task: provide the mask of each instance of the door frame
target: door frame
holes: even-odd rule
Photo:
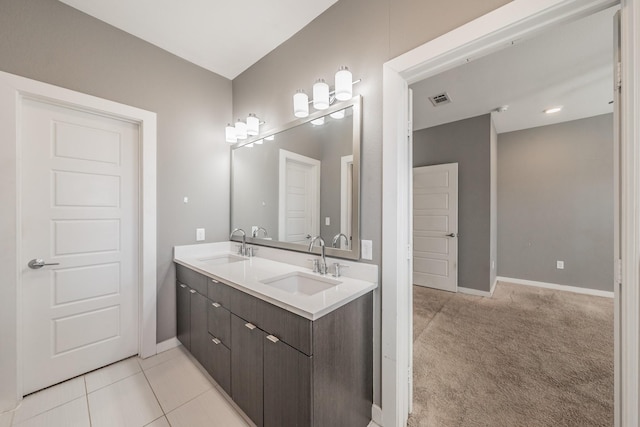
[[[640,350],[638,346],[640,311],[639,263],[640,247],[640,124],[636,118],[640,113],[640,0],[514,0],[508,4],[383,64],[383,166],[382,331],[382,399],[383,423],[385,427],[405,425],[411,405],[410,374],[410,326],[412,311],[409,285],[411,258],[411,242],[408,229],[411,188],[410,166],[411,142],[406,136],[412,132],[408,85],[501,49],[515,40],[534,35],[554,25],[580,18],[621,3],[622,53],[622,87],[620,149],[622,154],[621,171],[621,207],[622,287],[616,289],[622,303],[614,309],[620,323],[620,333],[615,335],[616,398],[615,426],[637,426],[640,414],[637,404],[640,393]]]
[[[316,235],[320,235],[320,207],[321,163],[319,160],[283,149],[279,149],[279,205],[278,218],[279,218],[278,231],[278,239],[286,242],[286,165],[288,160],[306,164],[312,167],[312,174],[313,180],[312,185],[312,189],[314,193],[311,198],[312,204],[312,211],[318,215],[315,219],[312,216],[312,230],[315,230]]]
[[[20,108],[23,99],[29,98],[138,124],[140,132],[139,147],[139,204],[138,208],[139,240],[139,297],[138,320],[139,324],[138,353],[143,358],[156,354],[156,196],[156,117],[155,113],[0,71],[0,138],[3,154],[0,170],[0,200],[4,200],[0,208],[0,217],[4,219],[0,224],[3,238],[0,242],[0,250],[9,256],[0,257],[0,268],[6,281],[6,286],[0,286],[0,324],[0,335],[3,343],[9,343],[9,348],[14,348],[13,352],[3,351],[0,355],[0,377],[8,380],[0,388],[0,412],[13,409],[22,398],[22,319],[21,264],[21,184],[20,180],[21,164]]]

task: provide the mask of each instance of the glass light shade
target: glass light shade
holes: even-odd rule
[[[307,117],[309,114],[308,95],[302,90],[297,90],[293,97],[294,111],[294,116],[301,118]]]
[[[342,66],[338,71],[335,76],[335,96],[337,100],[343,101],[348,100],[352,98],[352,85],[353,87],[352,78],[352,74],[346,66]]]
[[[322,79],[318,79],[313,86],[313,105],[315,109],[319,110],[323,110],[329,108],[329,87],[327,83]]]
[[[258,118],[255,114],[249,114],[246,121],[247,129],[247,134],[250,136],[255,136],[259,134],[259,128],[260,122]]]
[[[268,141],[273,141],[275,139],[275,135],[271,135],[264,138],[264,139]]]
[[[235,123],[235,127],[236,135],[237,139],[242,140],[247,139],[247,127],[246,123],[245,123],[240,120],[239,120]]]
[[[311,121],[311,124],[316,126],[323,125],[325,123],[325,119],[324,117],[320,117],[316,119]]]
[[[345,110],[341,110],[331,113],[330,116],[334,119],[341,119],[345,117]]]
[[[254,143],[250,143],[245,146],[245,147],[249,148],[253,148],[254,147]]]
[[[257,145],[263,144],[263,139],[258,139],[260,140],[256,140],[255,143]]]
[[[228,124],[225,129],[226,141],[226,142],[231,143],[236,143],[237,141],[236,133],[235,131],[235,127],[231,126],[231,124]]]

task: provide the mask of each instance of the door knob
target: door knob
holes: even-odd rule
[[[446,235],[448,237],[456,237],[456,234],[455,233],[451,233]]]
[[[33,259],[28,262],[28,267],[32,269],[39,269],[45,266],[59,265],[59,263],[47,263],[42,259]]]

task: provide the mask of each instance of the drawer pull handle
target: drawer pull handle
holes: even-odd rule
[[[256,329],[256,326],[251,323],[246,323],[245,325],[248,329],[252,330]]]
[[[218,308],[222,306],[218,303],[216,302],[213,302],[212,305],[213,307]]]
[[[216,284],[220,283],[220,282],[214,279],[211,279],[211,282]]]
[[[276,343],[280,341],[278,338],[273,335],[268,335],[266,338],[271,341],[271,342]]]
[[[193,294],[196,293],[196,292],[197,291],[193,290],[188,291]]]
[[[215,338],[213,338],[212,341],[214,344],[218,345],[222,342],[219,339]]]
[[[183,284],[180,284],[181,289],[182,288],[186,288],[187,286]]]

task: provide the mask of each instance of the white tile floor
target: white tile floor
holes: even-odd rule
[[[11,413],[0,414],[0,427],[69,427],[82,426],[101,427],[105,426],[124,427],[249,427],[250,425],[225,398],[222,393],[185,350],[180,346],[144,360],[133,357],[25,397],[18,409]]]

